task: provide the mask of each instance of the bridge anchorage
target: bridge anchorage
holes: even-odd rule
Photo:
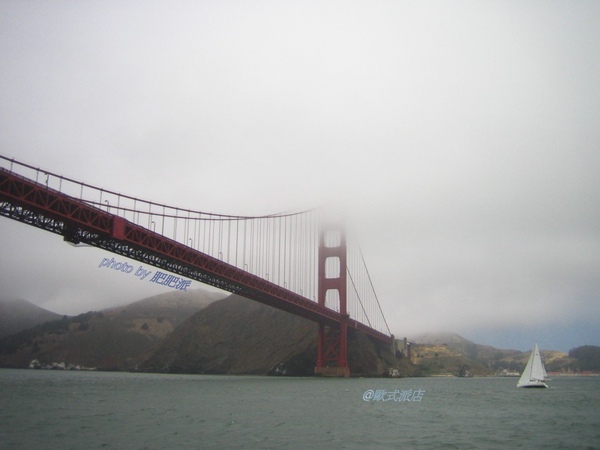
[[[314,374],[326,376],[349,376],[348,353],[348,329],[354,329],[381,343],[392,345],[393,339],[384,317],[361,252],[348,245],[344,227],[337,222],[327,221],[321,209],[254,217],[216,214],[158,204],[97,187],[43,170],[0,155],[0,215],[62,236],[70,244],[85,244],[127,257],[309,319],[317,324],[317,359]]]

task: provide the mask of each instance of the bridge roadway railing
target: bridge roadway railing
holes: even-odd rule
[[[349,326],[385,343],[392,343],[392,337],[308,299],[289,290],[204,253],[189,247],[129,221],[124,218],[90,205],[81,200],[62,193],[0,167],[0,214],[7,217],[62,235],[66,241],[74,243],[86,243],[178,274],[289,312],[319,323],[334,325],[345,320]]]

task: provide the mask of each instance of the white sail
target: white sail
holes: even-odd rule
[[[525,368],[517,384],[517,387],[548,387],[544,382],[547,376],[540,354],[537,344],[536,343]]]
[[[522,387],[530,382],[531,369],[533,365],[533,362],[534,352],[532,352],[525,368],[517,384],[518,387]]]

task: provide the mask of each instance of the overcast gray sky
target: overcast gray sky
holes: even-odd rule
[[[384,1],[128,2],[7,1],[0,2],[0,153],[72,178],[146,199],[203,211],[255,215],[331,204],[342,205],[359,240],[392,333],[401,336],[436,330],[453,331],[482,343],[528,349],[537,341],[542,348],[566,349],[600,340],[600,1]],[[61,313],[74,314],[163,292],[168,288],[142,284],[116,273],[101,272],[96,265],[108,254],[93,248],[73,248],[54,235],[0,217],[0,292],[20,297]]]

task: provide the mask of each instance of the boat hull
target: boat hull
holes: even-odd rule
[[[539,383],[532,383],[518,386],[516,387],[525,388],[548,388],[548,387],[545,383],[541,382],[537,382]]]

